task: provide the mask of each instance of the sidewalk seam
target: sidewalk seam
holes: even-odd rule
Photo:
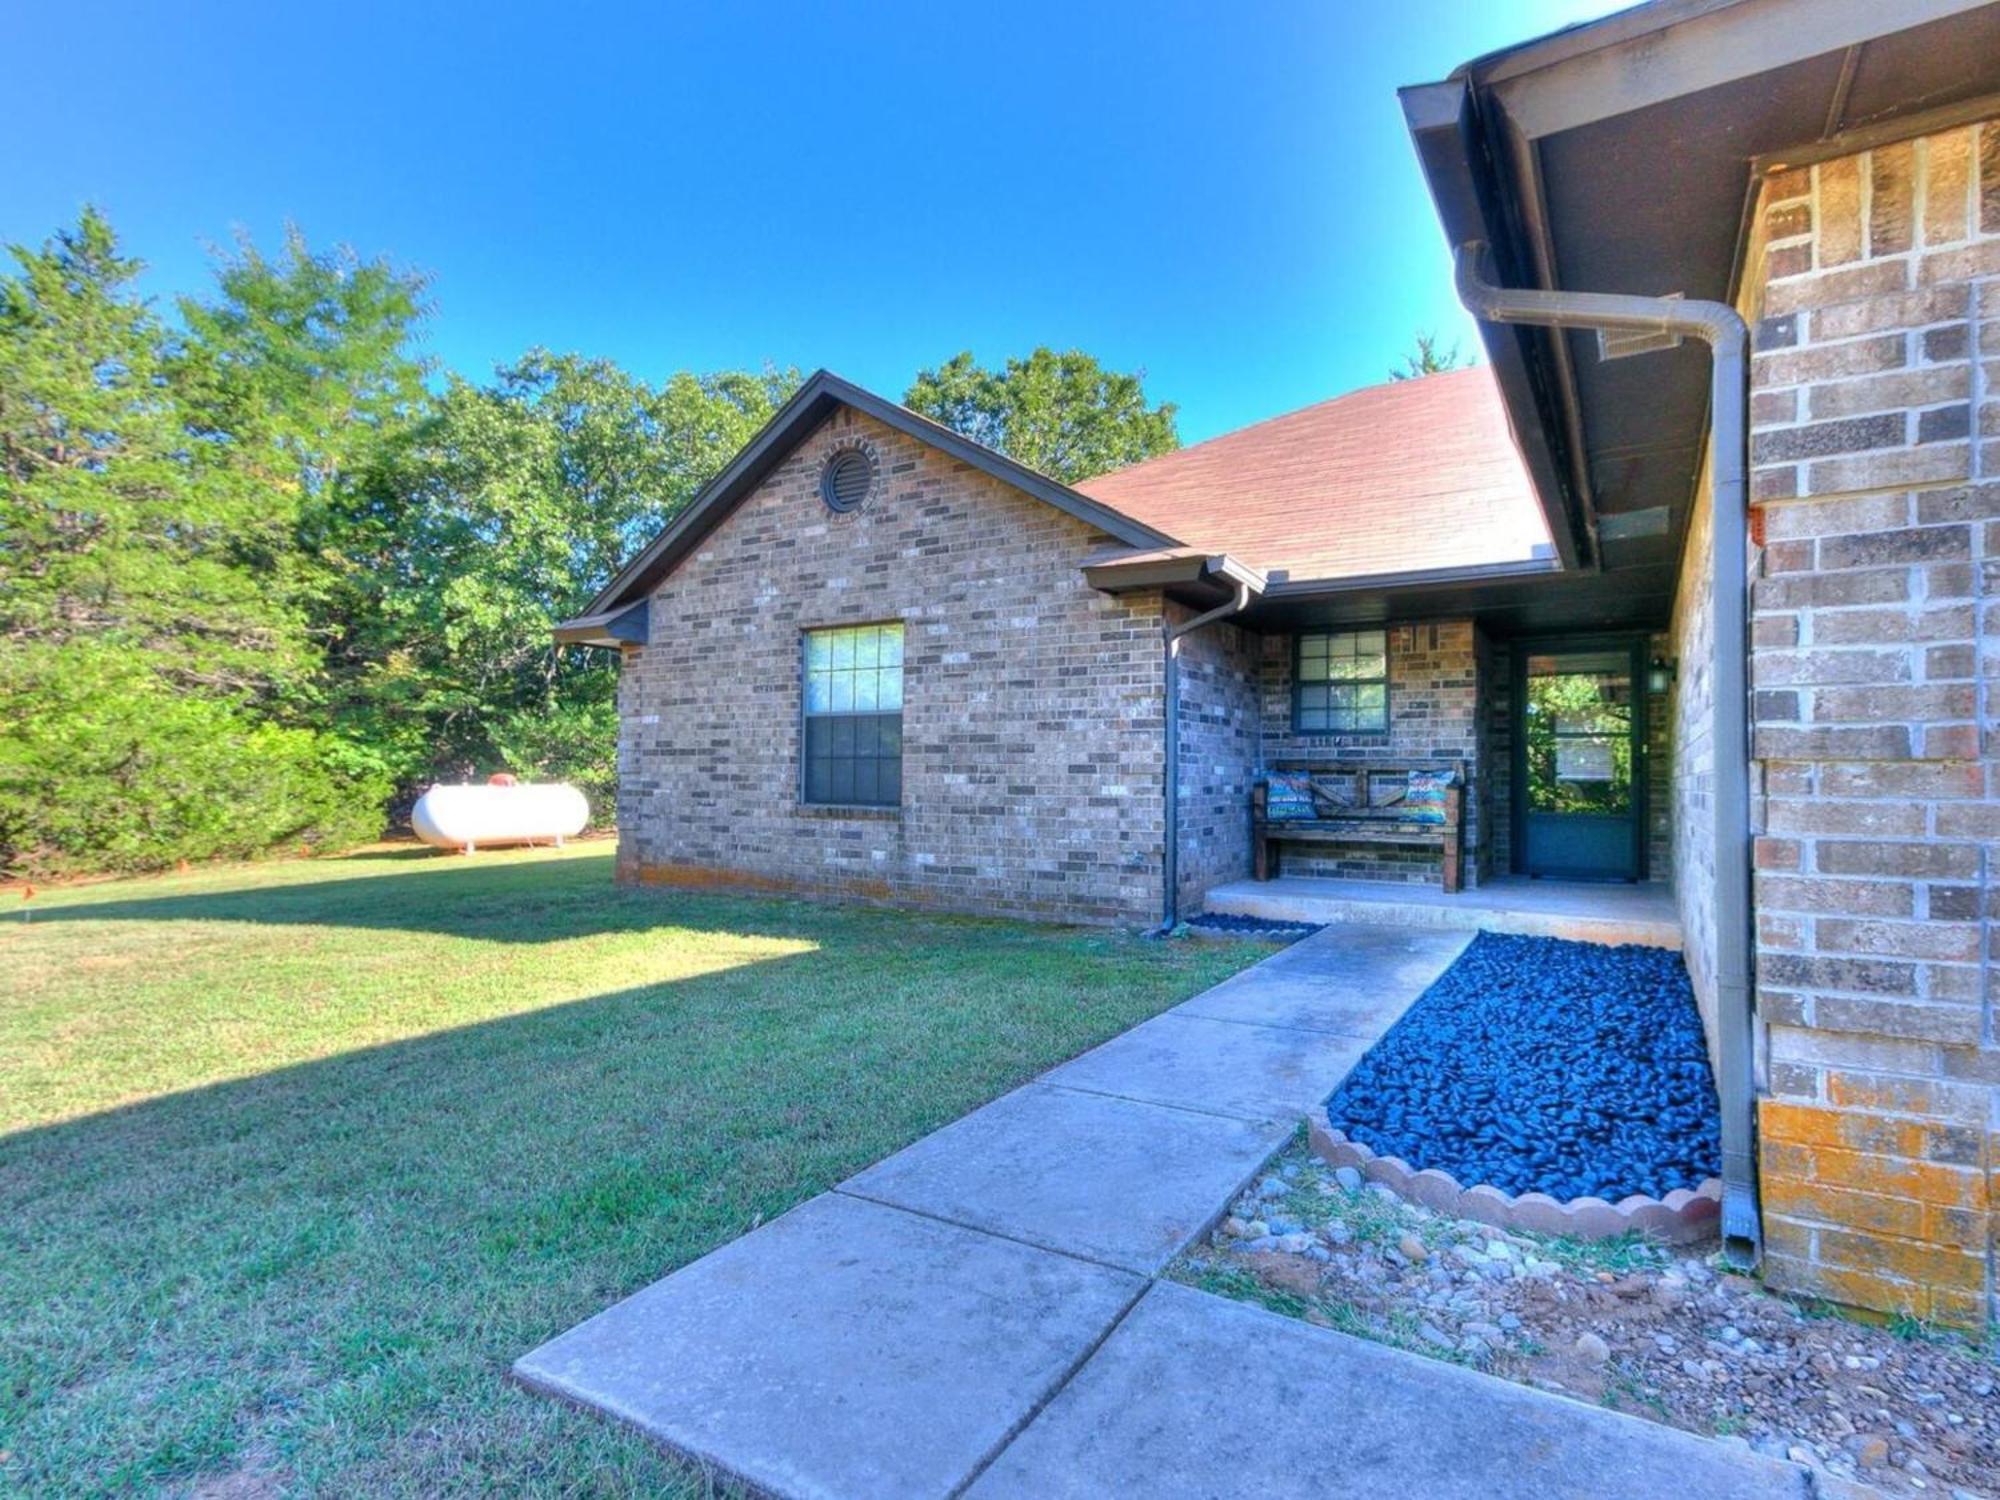
[[[948,1492],[947,1500],[954,1500],[963,1495],[1040,1416],[1071,1383],[1129,1317],[1138,1304],[1157,1284],[1157,1277],[1148,1275],[1131,1298],[1098,1336],[1077,1357],[1050,1388],[973,1466],[962,1481]]]

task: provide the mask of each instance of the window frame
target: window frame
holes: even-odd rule
[[[878,815],[899,813],[902,803],[902,726],[907,663],[900,653],[896,666],[898,677],[898,701],[895,710],[826,710],[815,712],[810,708],[809,675],[811,671],[810,642],[815,635],[895,627],[906,648],[908,634],[903,619],[889,618],[800,627],[799,631],[796,681],[798,694],[797,741],[797,804],[801,809],[846,811]],[[896,794],[894,800],[823,800],[810,797],[810,724],[817,720],[862,719],[873,721],[893,716],[897,723]],[[888,759],[879,755],[871,758],[880,761]]]
[[[1294,631],[1292,638],[1291,675],[1291,733],[1300,736],[1353,737],[1385,737],[1390,732],[1390,658],[1390,627],[1386,625],[1353,629]],[[1382,704],[1379,722],[1366,727],[1308,727],[1303,723],[1305,682],[1302,669],[1305,641],[1324,638],[1327,642],[1375,634],[1381,635],[1381,676],[1375,677],[1342,679],[1339,685],[1357,687],[1381,687]],[[1333,678],[1317,681],[1312,686],[1333,685]]]

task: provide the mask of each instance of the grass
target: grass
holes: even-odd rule
[[[0,1486],[33,1495],[174,1490],[216,1494],[697,1493],[696,1478],[621,1429],[508,1385],[506,1367],[523,1350],[1046,1067],[1209,985],[1265,950],[1242,944],[1157,944],[1111,933],[615,888],[605,845],[454,860],[397,850],[46,892],[0,916]]]

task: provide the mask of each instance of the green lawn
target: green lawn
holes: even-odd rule
[[[614,888],[607,846],[454,858],[399,850],[5,897],[0,912],[0,1485],[29,1494],[187,1489],[209,1495],[686,1492],[688,1475],[621,1430],[506,1384],[510,1359],[548,1336],[1048,1066],[1209,985],[1262,952],[1246,945],[1162,944],[1099,932]]]

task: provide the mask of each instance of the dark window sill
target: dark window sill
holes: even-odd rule
[[[800,802],[795,805],[795,812],[800,816],[814,817],[892,820],[900,819],[902,811],[901,805],[814,803]]]

